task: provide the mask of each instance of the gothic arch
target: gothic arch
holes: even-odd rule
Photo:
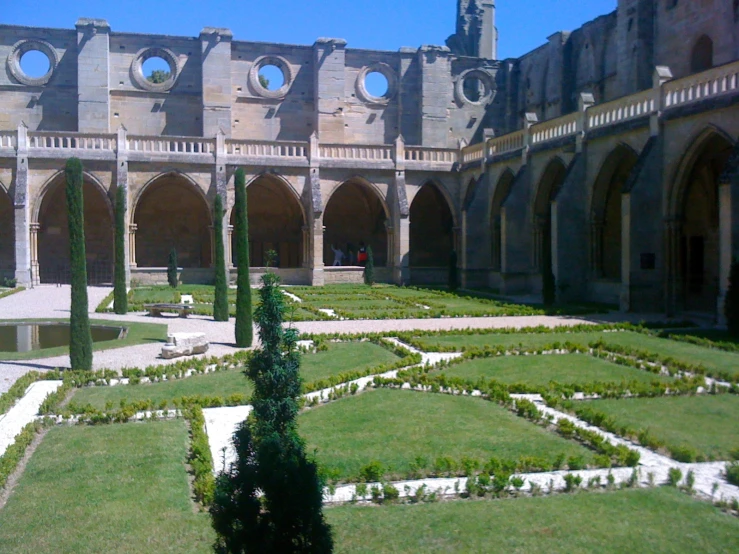
[[[331,248],[334,244],[345,252],[350,251],[354,254],[343,263],[355,264],[357,251],[361,243],[371,246],[376,266],[386,266],[389,258],[388,231],[387,227],[390,223],[390,212],[381,192],[373,183],[361,177],[351,177],[335,188],[327,199],[323,216],[324,231],[324,263],[330,265],[334,258]]]
[[[15,240],[14,217],[14,208],[13,201],[9,193],[0,181],[0,277],[6,276],[11,278],[15,271]]]
[[[66,181],[64,171],[58,171],[44,184],[32,210],[32,221],[37,224],[34,231],[35,235],[37,258],[32,260],[32,265],[38,268],[36,275],[41,283],[69,282],[69,233],[66,203]],[[113,251],[113,227],[114,221],[113,208],[107,190],[95,176],[87,172],[83,172],[84,223],[88,284],[112,283]]]
[[[543,273],[551,270],[552,259],[551,242],[552,233],[551,204],[556,197],[563,183],[567,173],[567,166],[561,158],[557,156],[549,161],[539,180],[532,209],[533,231],[533,267]]]
[[[177,251],[179,266],[185,268],[209,268],[212,260],[212,210],[205,194],[195,181],[185,174],[174,171],[159,174],[150,180],[138,193],[130,211],[136,228],[136,264],[141,267],[166,267],[169,254],[173,248]]]
[[[690,61],[691,65],[691,73],[698,73],[712,68],[714,64],[714,45],[713,41],[709,36],[704,34],[697,39],[692,48]]]
[[[454,248],[454,230],[455,222],[453,206],[446,197],[442,187],[437,183],[431,180],[424,183],[414,197],[410,207],[410,267],[446,267],[449,261],[451,252]]]
[[[603,278],[616,281],[621,279],[621,256],[622,246],[621,237],[622,229],[621,194],[624,186],[638,160],[638,155],[629,145],[622,143],[613,149],[602,163],[593,185],[591,207],[591,262],[596,278]]]
[[[277,254],[277,268],[299,268],[304,262],[304,228],[307,223],[304,207],[294,189],[284,177],[277,174],[265,172],[256,176],[248,182],[246,186],[249,229],[250,263],[251,267],[263,267],[266,263],[267,252],[273,249]],[[234,225],[235,210],[231,209],[229,224]],[[236,250],[232,244],[233,261],[237,266]]]
[[[502,251],[502,212],[503,206],[509,195],[516,177],[514,173],[510,168],[506,168],[499,178],[492,196],[490,211],[490,228],[492,269],[495,271],[501,271]]]

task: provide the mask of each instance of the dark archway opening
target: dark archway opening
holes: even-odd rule
[[[15,272],[15,251],[14,208],[12,200],[2,187],[0,187],[0,284],[2,284],[2,280],[6,278],[12,278]]]
[[[534,248],[533,257],[535,269],[543,275],[553,272],[552,247],[552,220],[551,205],[562,185],[566,175],[566,167],[560,159],[556,158],[549,163],[540,181],[534,207]]]
[[[684,300],[684,307],[688,311],[716,312],[719,286],[719,254],[720,250],[719,231],[718,179],[723,171],[732,149],[731,143],[722,136],[714,134],[705,140],[688,174],[682,199],[682,223],[679,243],[678,262]]]
[[[620,146],[610,154],[604,163],[596,180],[593,193],[591,248],[593,269],[596,278],[614,281],[621,281],[622,256],[622,191],[638,159],[637,155],[628,147]]]
[[[331,248],[334,244],[346,254],[349,249],[353,254],[351,259],[344,259],[344,265],[356,265],[356,253],[361,242],[372,246],[375,266],[386,266],[388,258],[387,223],[387,214],[383,204],[377,193],[368,185],[360,181],[351,180],[341,185],[331,196],[324,213],[324,263],[331,266],[335,258]]]
[[[303,237],[304,217],[299,202],[283,182],[278,179],[269,177],[259,177],[247,187],[247,204],[249,231],[250,263],[252,267],[266,267],[268,252],[273,251],[277,253],[276,266],[282,268],[297,268],[303,265]],[[232,253],[234,265],[238,265],[236,250],[232,239]],[[235,224],[235,210],[231,211],[231,225]]]
[[[705,34],[698,39],[693,48],[691,55],[691,69],[692,73],[702,72],[713,67],[713,40]]]
[[[211,245],[211,211],[205,199],[190,182],[178,175],[166,175],[150,184],[142,194],[137,204],[134,219],[136,226],[136,262],[139,267],[166,267],[170,251],[174,248],[177,252],[179,266],[183,268],[209,268],[212,262]]]
[[[38,216],[38,250],[39,278],[41,283],[68,283],[70,279],[68,216],[66,198],[66,183],[63,175],[51,185],[45,194],[41,204]],[[99,187],[85,179],[83,186],[85,244],[88,279],[88,284],[108,284],[112,282],[113,261],[114,257],[113,244],[113,224],[112,209],[109,200]]]
[[[416,195],[411,205],[410,212],[410,241],[409,260],[411,268],[444,267],[448,266],[453,245],[453,232],[454,222],[452,213],[444,196],[436,185],[428,183],[423,186]]]

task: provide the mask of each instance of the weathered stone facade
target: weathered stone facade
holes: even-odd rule
[[[317,284],[357,280],[358,270],[332,267],[331,244],[356,251],[360,241],[373,246],[379,276],[398,283],[444,281],[450,250],[456,247],[465,285],[493,287],[507,293],[538,294],[543,270],[553,269],[560,299],[617,303],[627,310],[718,312],[731,258],[739,253],[739,183],[737,175],[739,6],[734,0],[619,0],[617,9],[572,32],[555,32],[544,45],[518,59],[498,60],[494,0],[459,0],[456,32],[444,46],[424,46],[391,52],[350,49],[342,39],[320,38],[311,46],[241,42],[226,29],[205,28],[197,38],[115,33],[106,21],[81,19],[73,30],[0,26],[0,128],[0,274],[27,283],[63,279],[67,247],[60,172],[67,157],[79,156],[85,165],[89,263],[102,281],[112,263],[112,202],[117,186],[127,190],[128,260],[132,279],[147,283],[161,280],[168,250],[177,248],[187,280],[209,280],[212,257],[212,206],[217,193],[225,198],[230,223],[235,169],[242,166],[248,175],[251,264],[260,267],[268,250],[278,251],[280,270],[288,282]],[[28,50],[39,50],[50,58],[50,72],[35,80],[24,73],[19,60]],[[162,83],[148,82],[141,66],[151,57],[163,58],[171,72]],[[274,91],[261,85],[258,71],[267,64],[280,68],[285,83]],[[383,74],[389,86],[384,96],[373,96],[364,81],[371,72]],[[232,266],[229,225],[224,225],[229,262]]]

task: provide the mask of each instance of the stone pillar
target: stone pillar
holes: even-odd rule
[[[308,249],[310,256],[311,280],[312,286],[323,286],[325,282],[324,273],[323,250],[324,231],[323,220],[323,207],[320,183],[320,148],[318,140],[318,135],[314,130],[309,141],[309,178],[310,186],[308,198],[309,199],[310,239]]]
[[[499,231],[500,235],[499,244],[499,270],[502,276],[507,272],[507,247],[506,249],[507,240],[506,208],[502,207],[500,214],[500,226]]]
[[[718,323],[724,327],[726,324],[726,317],[724,311],[724,306],[726,294],[728,290],[731,267],[733,259],[732,228],[732,187],[731,182],[721,182],[718,187],[719,225],[719,288],[717,302]]]
[[[77,36],[77,82],[78,104],[78,131],[82,133],[108,133],[110,128],[109,55],[109,39],[110,27],[106,20],[81,18],[76,22]]]
[[[451,70],[451,54],[449,48],[436,46],[422,46],[418,51],[421,85],[420,109],[421,121],[421,144],[443,145],[449,143],[449,107],[453,100],[453,87],[449,85],[449,77]]]
[[[666,289],[665,293],[666,309],[666,313],[668,317],[672,317],[682,309],[682,281],[680,277],[680,266],[679,262],[680,242],[682,234],[682,221],[676,218],[666,220],[665,224],[666,268]]]
[[[627,312],[631,309],[630,287],[632,258],[631,253],[631,194],[622,194],[621,199],[621,246],[621,283],[620,306],[620,311]]]
[[[304,225],[301,229],[302,233],[302,237],[301,262],[301,267],[307,268],[310,267],[310,245],[311,241],[310,230],[310,226]]]
[[[593,278],[598,279],[603,276],[603,264],[602,241],[604,226],[604,221],[599,217],[594,217],[591,221],[591,273]]]
[[[15,279],[19,286],[32,286],[34,282],[31,263],[32,257],[30,238],[30,202],[28,196],[29,180],[28,159],[28,139],[27,135],[28,129],[22,121],[18,127],[17,134],[16,173],[15,179],[14,198],[15,255]]]
[[[130,268],[137,268],[136,253],[136,238],[137,224],[129,224],[129,262]]]
[[[130,232],[126,232],[126,226],[130,217],[129,204],[130,204],[128,183],[127,132],[125,126],[120,126],[117,132],[117,152],[116,175],[116,187],[124,190],[124,229],[122,230],[124,234],[124,263],[126,287],[130,287],[131,276],[130,271],[131,266],[130,253]]]
[[[30,262],[31,286],[40,284],[40,277],[38,255],[38,233],[40,229],[40,223],[30,223]]]
[[[389,265],[392,269],[392,279],[395,284],[400,285],[408,284],[410,280],[410,233],[409,206],[407,198],[405,166],[405,143],[402,135],[396,138],[394,148],[395,172],[393,186],[392,210],[393,224],[392,242],[389,240],[389,247],[391,243],[393,256],[388,258]],[[389,248],[388,253],[392,251]]]
[[[580,93],[578,100],[578,111],[579,111],[577,123],[576,146],[576,152],[580,154],[583,150],[583,144],[586,138],[587,120],[587,110],[591,107],[595,105],[594,95],[591,93]]]
[[[665,66],[656,66],[653,75],[653,99],[656,110],[650,115],[650,136],[658,136],[660,133],[660,116],[665,107],[664,104],[664,96],[662,93],[662,86],[667,82],[673,79],[672,73],[669,67]]]
[[[313,44],[314,54],[314,64],[313,69],[314,81],[315,115],[314,129],[325,143],[344,143],[345,124],[344,120],[345,100],[345,57],[346,43],[345,39],[327,38],[320,38]]]
[[[462,289],[467,287],[468,252],[467,244],[468,228],[468,214],[466,209],[463,209],[461,213],[462,217],[462,221],[460,243],[461,241],[459,260],[461,267],[461,277],[460,282]]]
[[[207,27],[202,29],[200,35],[202,67],[202,97],[203,113],[202,120],[204,137],[213,137],[220,131],[224,132],[227,136],[231,137],[231,106],[232,98],[231,67],[231,47],[233,35],[229,29]]]
[[[325,229],[322,218],[322,214],[315,214],[311,228],[311,239],[312,249],[311,253],[312,261],[312,286],[323,286],[325,282],[324,271],[324,263],[323,259],[324,253],[324,233]]]
[[[227,236],[228,238],[226,244],[224,245],[225,249],[226,262],[227,270],[233,269],[235,267],[233,261],[232,239],[233,235],[234,227],[233,225],[227,225]]]

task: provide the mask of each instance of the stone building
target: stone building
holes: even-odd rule
[[[88,268],[92,282],[110,280],[113,259],[112,200],[118,187],[126,189],[130,279],[139,282],[163,282],[168,251],[177,247],[185,281],[206,282],[212,278],[212,207],[217,193],[225,198],[227,224],[231,221],[234,170],[241,166],[247,173],[252,267],[261,267],[267,250],[277,250],[283,281],[317,285],[360,280],[359,267],[330,267],[332,244],[356,249],[360,241],[372,245],[380,279],[400,283],[444,282],[451,250],[456,248],[465,285],[493,287],[507,294],[539,294],[543,272],[553,271],[559,301],[586,300],[619,304],[623,310],[719,313],[732,257],[739,255],[739,155],[735,152],[739,130],[739,0],[619,0],[617,9],[571,32],[553,33],[544,45],[518,59],[498,60],[494,0],[458,0],[456,31],[443,46],[404,47],[395,52],[350,49],[342,39],[320,38],[308,46],[237,41],[227,29],[205,28],[197,38],[117,33],[103,20],[79,19],[74,30],[0,26],[0,131],[0,274],[26,284],[65,279],[67,239],[62,168],[68,156],[84,160]],[[31,51],[41,52],[50,62],[46,75],[26,75],[20,60]],[[145,64],[156,57],[169,69],[157,83],[147,78]],[[274,87],[259,78],[266,67],[282,75]],[[379,96],[366,83],[379,75],[388,90]],[[227,247],[228,265],[237,264]]]

